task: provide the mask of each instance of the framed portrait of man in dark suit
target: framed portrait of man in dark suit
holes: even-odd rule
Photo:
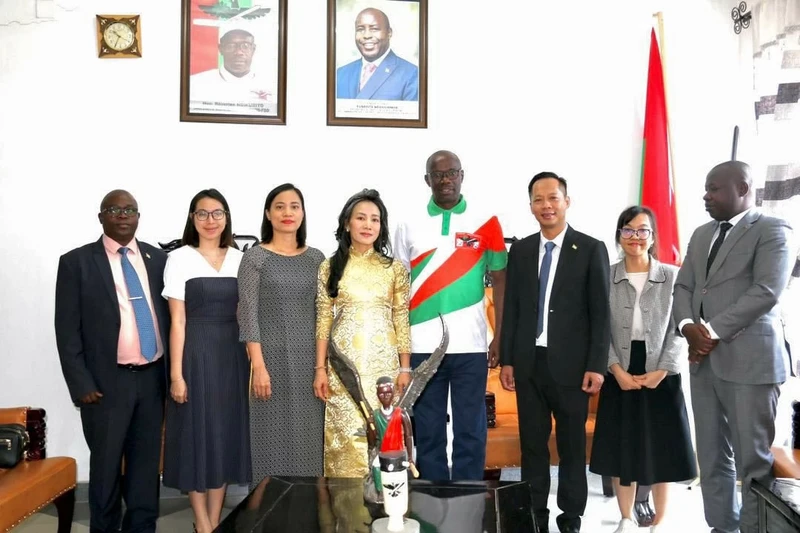
[[[328,0],[327,101],[327,125],[427,128],[427,0]]]
[[[191,122],[220,122],[282,125],[286,123],[286,0],[182,0],[181,86],[180,103],[180,120]]]

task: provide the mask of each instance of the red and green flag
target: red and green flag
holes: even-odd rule
[[[663,71],[661,57],[655,31],[651,29],[651,38],[647,86],[645,119],[644,124],[640,204],[649,208],[655,213],[658,235],[658,259],[666,264],[680,265],[681,259],[677,220],[675,195],[670,172],[668,129],[668,121]]]

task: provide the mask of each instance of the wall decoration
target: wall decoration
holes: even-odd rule
[[[190,122],[246,123],[253,124],[286,124],[286,0],[182,0],[181,88],[180,93],[180,120]]]
[[[402,127],[427,128],[427,0],[328,0],[327,91],[327,125]]]
[[[96,27],[98,46],[98,58],[142,58],[140,15],[96,15]]]

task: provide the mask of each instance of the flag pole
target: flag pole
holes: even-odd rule
[[[657,21],[658,41],[662,67],[662,75],[664,82],[664,87],[665,105],[667,112],[667,134],[670,172],[670,177],[675,203],[677,206],[677,191],[675,175],[675,169],[672,138],[671,131],[671,118],[669,102],[668,78],[667,73],[668,73],[666,57],[666,48],[664,38],[664,27],[663,12],[659,11],[652,15]],[[680,224],[680,218],[676,208],[675,212],[676,226],[679,230]],[[678,250],[680,251],[682,256],[682,250]]]
[[[731,157],[731,161],[736,161],[737,157],[738,144],[739,136],[739,128],[737,124],[734,128],[733,135],[732,150]]]

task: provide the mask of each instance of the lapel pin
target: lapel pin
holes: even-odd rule
[[[572,249],[577,250],[578,248],[576,244],[573,244],[572,247]]]
[[[149,259],[151,258],[149,254],[149,253],[146,252],[145,255],[146,258]]]

